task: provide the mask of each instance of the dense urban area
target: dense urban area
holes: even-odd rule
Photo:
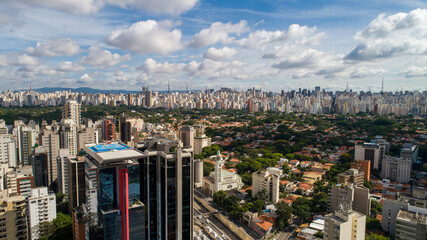
[[[69,91],[42,93],[31,90],[0,93],[0,223],[0,239],[242,239],[296,239],[305,240],[328,239],[408,239],[427,240],[427,92],[413,91],[385,92],[354,92],[350,90],[331,92],[316,87],[312,90],[268,92],[253,88],[246,91],[236,91],[226,88],[215,91],[154,92],[143,88],[141,93],[81,93]]]

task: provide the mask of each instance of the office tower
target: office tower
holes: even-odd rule
[[[67,162],[68,194],[67,192],[68,198],[69,212],[71,213],[73,209],[81,205],[86,202],[85,195],[85,164],[84,157],[77,157],[77,159],[70,158],[66,158]]]
[[[57,187],[57,176],[58,174],[57,169],[58,171],[57,162],[57,158],[60,147],[60,137],[57,133],[50,130],[49,130],[44,129],[39,135],[39,142],[40,146],[43,146],[48,152],[48,163],[49,181],[49,185],[53,183],[54,182],[56,182],[56,189]]]
[[[195,187],[202,187],[203,183],[203,161],[200,159],[196,159],[198,160],[194,160],[194,183]]]
[[[18,126],[14,128],[14,135],[16,136],[18,148],[18,156],[20,166],[31,165],[31,159],[32,149],[36,142],[36,130],[30,127],[26,126]]]
[[[152,92],[148,90],[146,91],[145,92],[145,105],[147,108],[151,108],[153,105],[153,103]]]
[[[416,212],[412,212],[401,210],[399,210],[396,220],[397,224],[396,225],[396,239],[421,240],[427,239],[427,212],[422,213]]]
[[[141,149],[144,155],[140,160],[141,176],[141,195],[142,200],[146,206],[146,232],[145,239],[176,239],[181,240],[188,239],[192,239],[193,229],[193,156],[191,148],[181,148],[179,142],[160,138],[156,138],[147,141]]]
[[[333,213],[329,214],[325,216],[324,239],[331,240],[337,240],[335,239],[344,240],[365,240],[365,232],[366,216],[356,211],[351,210],[347,207],[342,207]]]
[[[408,158],[385,156],[383,160],[382,166],[381,177],[384,179],[389,179],[396,182],[403,183],[407,183],[410,181],[412,166],[412,159]]]
[[[138,239],[144,239],[145,225],[144,223],[145,215],[144,205],[140,202],[140,184],[139,180],[140,176],[139,167],[137,160],[143,157],[141,153],[124,144],[115,142],[100,144],[88,144],[83,147],[87,155],[87,163],[91,163],[96,166],[95,170],[99,176],[97,184],[98,197],[97,201],[98,207],[98,217],[101,233],[102,231],[102,239],[119,239],[123,240]]]
[[[352,163],[351,166],[351,168],[356,169],[363,172],[364,174],[364,180],[369,181],[370,181],[370,174],[371,164],[370,160],[357,160],[357,161]]]
[[[70,155],[73,156],[77,156],[78,152],[77,139],[77,125],[76,125],[68,119],[61,121],[60,132],[59,130],[60,136],[60,143],[61,141],[60,148],[63,149],[68,149]]]
[[[16,168],[12,171],[7,172],[6,177],[6,185],[7,191],[9,196],[14,196],[19,195],[27,197],[31,194],[31,190],[34,186],[34,180],[32,168],[31,166],[25,166],[21,168]]]
[[[258,193],[264,190],[266,190],[268,196],[268,200],[276,204],[279,200],[279,196],[280,182],[281,170],[279,174],[275,172],[270,171],[267,169],[268,170],[263,170],[256,172],[252,174],[252,193],[254,197],[257,193]]]
[[[127,121],[128,120],[124,117],[121,117],[120,120],[120,138],[122,142],[127,142],[131,141],[131,123]]]
[[[15,140],[11,139],[11,135],[0,135],[0,164],[3,165],[8,165],[8,167],[16,167],[18,166],[18,162],[16,151],[16,144]]]
[[[132,106],[133,104],[132,94],[130,92],[128,95],[128,106]]]
[[[53,221],[56,217],[56,199],[54,193],[48,193],[48,190],[45,186],[40,188],[35,188],[31,190],[31,194],[28,200],[29,227],[30,231],[30,239],[38,239],[41,237],[46,235],[47,231],[44,226],[44,223]]]
[[[65,103],[62,110],[62,119],[71,119],[71,120],[75,125],[75,126],[79,127],[81,122],[81,105],[76,101],[75,101],[72,100]]]
[[[204,147],[211,146],[211,138],[206,136],[204,132],[205,128],[203,125],[197,125],[195,128],[196,132],[196,136],[194,138],[194,154],[201,154]]]
[[[8,132],[8,128],[5,121],[2,119],[0,119],[0,133],[1,135],[5,135],[8,134],[9,130]]]
[[[383,199],[382,220],[382,227],[384,231],[389,233],[390,237],[395,238],[395,237],[400,229],[397,229],[398,220],[398,216],[400,211],[404,211],[421,215],[427,215],[427,200],[425,200],[409,197],[403,196],[399,196],[397,200],[394,200],[385,198]],[[418,220],[413,219],[414,222]],[[407,239],[406,237],[401,239]]]
[[[184,147],[189,147],[193,149],[194,147],[194,141],[195,131],[193,127],[189,126],[185,126],[181,127],[181,136],[182,142]]]
[[[89,240],[89,225],[88,214],[85,207],[81,206],[79,206],[72,211],[72,225],[73,239],[76,240]]]
[[[354,210],[366,215],[369,216],[370,212],[370,208],[369,189],[363,186],[363,178],[364,174],[356,169],[351,169],[346,172],[339,174],[338,179],[338,184],[332,186],[329,193],[328,204],[328,211],[333,212],[338,209],[340,205],[347,205],[351,206]]]
[[[0,224],[1,228],[0,237],[1,239],[14,240],[22,240],[27,239],[27,217],[26,213],[27,209],[26,198],[25,196],[8,196],[6,190],[0,192]]]
[[[85,197],[86,203],[85,201],[84,207],[88,213],[89,217],[88,219],[90,224],[95,225],[97,225],[98,221],[98,184],[99,180],[98,175],[98,169],[94,163],[87,158],[85,158]]]
[[[355,160],[370,160],[371,162],[371,169],[380,169],[382,164],[382,161],[385,155],[385,151],[386,145],[385,143],[365,143],[361,144],[356,144],[355,147]]]
[[[115,140],[116,136],[115,135],[115,125],[112,121],[108,120],[104,120],[102,124],[103,138],[104,140],[108,141]]]
[[[400,157],[403,158],[407,158],[411,159],[414,164],[417,163],[418,153],[419,150],[418,145],[417,145],[410,143],[404,143],[404,144],[400,152]]]
[[[67,169],[68,165],[67,163],[67,159],[71,157],[69,153],[68,149],[59,149],[57,159],[57,170],[58,182],[57,180],[58,186],[58,190],[59,192],[67,194],[68,192],[68,171]]]
[[[91,127],[88,127],[83,130],[78,131],[77,140],[77,151],[79,151],[83,148],[85,144],[98,143],[98,131]]]
[[[254,112],[253,107],[253,101],[251,97],[248,101],[248,109],[250,113],[253,113]]]
[[[37,187],[50,187],[49,174],[50,174],[48,170],[49,168],[48,151],[45,147],[39,146],[34,150],[34,154],[32,163],[32,167],[34,176],[34,186]]]

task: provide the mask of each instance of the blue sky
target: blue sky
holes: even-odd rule
[[[414,0],[402,1],[393,0],[349,1],[279,0],[236,0],[230,1],[208,0],[18,0],[3,0],[0,9],[0,90],[27,89],[31,81],[33,88],[44,87],[90,87],[102,89],[138,89],[142,86],[148,86],[154,90],[165,90],[169,80],[173,89],[185,89],[187,84],[193,89],[229,87],[239,90],[254,87],[275,91],[319,86],[331,90],[343,90],[348,85],[355,90],[380,89],[382,75],[385,80],[385,90],[426,90],[427,62],[427,2]]]

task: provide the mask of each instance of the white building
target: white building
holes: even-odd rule
[[[79,126],[81,121],[81,108],[80,104],[76,101],[67,101],[63,107],[62,115],[62,119],[71,119],[73,123],[77,126]]]
[[[44,234],[44,230],[40,228],[40,224],[45,222],[49,222],[53,221],[56,217],[56,201],[54,193],[48,193],[47,187],[42,187],[40,188],[35,188],[31,190],[31,195],[28,199],[29,226],[30,228],[30,239],[38,239]]]
[[[412,159],[408,158],[393,157],[389,156],[385,156],[383,160],[382,166],[381,177],[384,179],[390,179],[391,181],[395,181],[401,183],[407,183],[410,181],[412,165]]]
[[[269,169],[256,172],[252,174],[252,193],[254,197],[258,192],[264,191],[263,190],[265,189],[269,198],[269,200],[273,202],[273,203],[277,203],[279,200],[280,178],[281,174],[282,174],[281,170],[279,171],[278,172],[276,168],[273,168],[269,170]]]
[[[219,150],[216,157],[214,170],[208,177],[204,177],[203,182],[203,188],[205,192],[212,196],[215,193],[221,190],[225,191],[233,189],[241,189],[243,185],[241,177],[236,173],[231,172],[227,170],[223,169],[224,161],[220,154]]]
[[[334,212],[325,216],[324,237],[325,240],[333,240],[337,239],[342,240],[365,240],[366,216],[358,212],[351,210],[341,208],[341,209]]]
[[[386,143],[384,142],[379,142],[377,143],[370,143],[356,144],[355,147],[355,160],[370,160],[371,162],[371,169],[378,169],[381,167],[383,158],[384,158],[386,149]]]
[[[6,164],[9,167],[17,167],[18,164],[17,159],[16,145],[16,141],[11,138],[11,135],[0,135],[0,164],[2,165]]]

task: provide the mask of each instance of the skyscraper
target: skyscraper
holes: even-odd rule
[[[191,147],[193,150],[194,148],[194,143],[195,131],[193,127],[189,126],[183,126],[181,129],[181,136],[182,142],[184,147]]]
[[[77,159],[70,158],[66,158],[67,160],[67,164],[68,194],[67,192],[68,198],[69,212],[71,213],[73,209],[81,205],[86,202],[85,187],[85,164],[84,157],[77,157]]]
[[[80,104],[76,101],[71,100],[71,101],[66,102],[63,107],[62,115],[62,119],[71,119],[73,123],[75,123],[76,126],[79,127],[81,122],[81,108]]]
[[[48,230],[44,227],[43,223],[51,221],[56,218],[57,213],[56,212],[56,205],[55,194],[51,193],[48,193],[48,190],[45,186],[40,188],[35,188],[31,190],[31,195],[28,199],[28,207],[29,219],[30,235],[31,239],[38,239],[42,236],[45,236]]]
[[[378,143],[367,143],[359,144],[355,145],[355,160],[370,160],[371,162],[371,169],[380,169],[382,164],[382,160],[385,155],[386,145],[386,143],[380,142]]]
[[[353,210],[347,209],[345,205],[338,210],[333,213],[329,214],[325,216],[324,239],[331,240],[337,239],[344,240],[365,240],[365,232],[366,216]]]
[[[192,239],[193,229],[193,156],[192,148],[182,148],[179,142],[166,139],[157,138],[149,140],[144,144],[140,148],[144,156],[139,160],[140,164],[141,190],[141,198],[146,207],[146,232],[145,239],[155,240],[156,239],[176,239],[181,240],[188,239]]]
[[[96,166],[96,168],[91,168],[96,171],[99,177],[96,185],[98,193],[97,198],[99,224],[101,227],[102,239],[106,240],[110,239],[113,240],[119,239],[123,240],[138,239],[143,239],[145,229],[144,218],[144,206],[140,200],[140,184],[139,180],[140,176],[139,167],[137,160],[143,157],[141,153],[124,144],[117,142],[98,144],[88,144],[83,147],[87,154],[87,162]],[[86,179],[91,178],[86,175]]]
[[[50,175],[49,169],[48,150],[44,147],[40,146],[35,149],[33,158],[32,162],[32,166],[34,177],[34,183],[35,187],[50,187],[51,182],[49,180],[49,173]]]
[[[127,121],[128,120],[124,117],[121,117],[120,120],[120,138],[122,142],[126,142],[131,141],[131,123]]]

